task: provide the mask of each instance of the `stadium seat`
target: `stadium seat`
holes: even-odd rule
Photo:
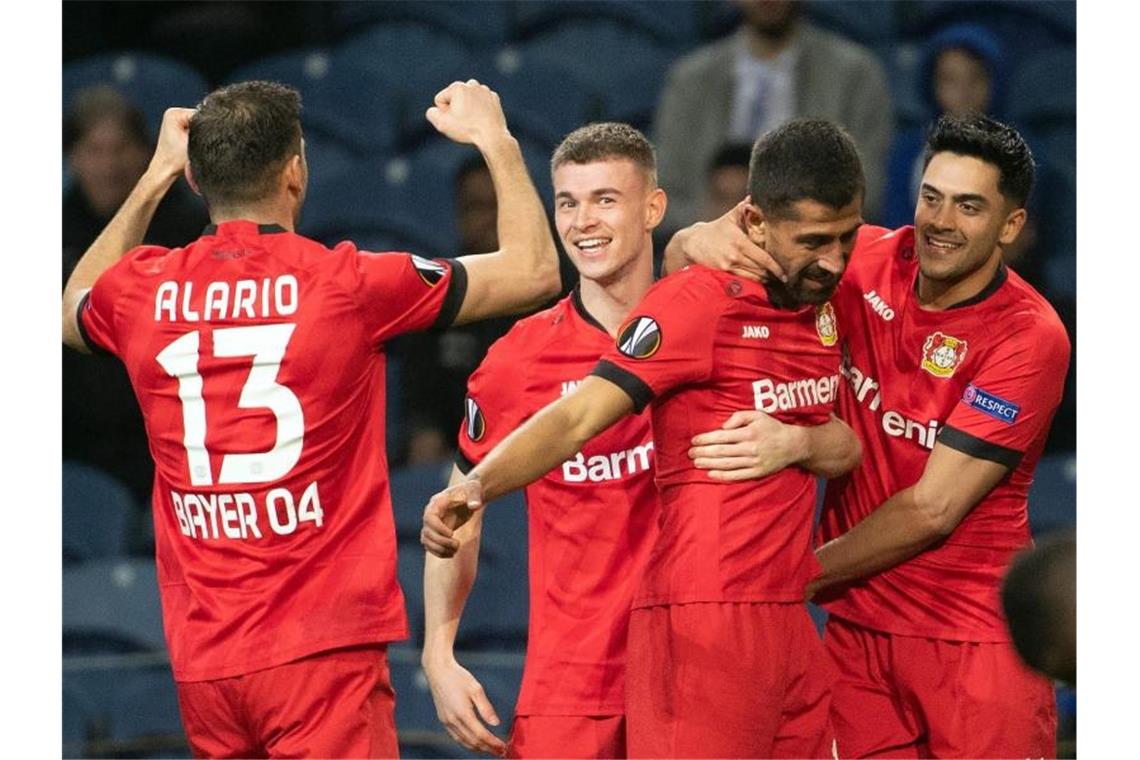
[[[127,552],[129,527],[140,511],[129,489],[114,477],[102,470],[81,462],[64,461],[62,471],[62,543],[65,562],[124,556]]]
[[[413,162],[408,156],[392,155],[387,157],[361,160],[339,172],[326,175],[309,191],[299,232],[327,243],[350,239],[366,249],[378,250],[370,245],[365,245],[365,239],[380,236],[380,243],[399,242],[395,250],[407,250],[425,256],[437,256],[452,252],[454,245],[450,230],[432,222],[430,215],[438,212],[438,206],[450,209],[451,186],[441,186],[439,177],[432,174],[429,167]],[[394,249],[386,244],[380,250]]]
[[[1066,0],[1036,0],[1032,2],[1017,0],[928,0],[918,3],[898,4],[901,23],[900,33],[905,37],[917,40],[925,38],[941,27],[955,23],[973,23],[985,25],[1001,39],[1011,60],[1016,63],[1042,50],[1061,44],[1075,45],[1075,4]]]
[[[436,0],[432,2],[408,2],[404,0],[367,0],[361,1],[340,2],[333,4],[333,22],[336,33],[349,36],[367,25],[409,22],[421,24],[450,35],[454,44],[466,45],[473,44],[484,46],[501,44],[507,40],[510,30],[510,5],[504,0],[485,0],[475,3],[464,0]]]
[[[500,498],[488,505],[483,525],[478,574],[458,631],[457,646],[470,649],[520,650],[525,647],[528,624],[528,575],[527,512],[522,492],[516,492]]]
[[[265,80],[281,82],[295,87],[302,96],[302,123],[306,132],[340,142],[356,153],[364,155],[378,154],[393,148],[398,138],[401,115],[401,103],[388,78],[370,70],[344,65],[326,48],[309,48],[266,57],[231,72],[228,81]]]
[[[62,736],[64,757],[85,757],[91,755],[84,747],[88,740],[99,735],[104,720],[98,707],[92,698],[79,684],[69,682],[65,679],[62,688]]]
[[[169,667],[161,666],[124,669],[115,674],[115,686],[109,714],[111,735],[118,741],[177,746],[186,743],[181,720],[176,687]]]
[[[446,487],[452,467],[451,463],[428,463],[394,470],[391,474],[390,486],[397,533],[401,541],[418,541],[421,529],[423,509],[432,495]]]
[[[71,636],[73,641],[80,640],[83,633],[104,637],[107,642],[119,641],[126,650],[134,647],[156,652],[166,650],[154,560],[119,558],[92,560],[63,568],[62,618],[64,637]]]
[[[552,149],[568,132],[599,117],[605,107],[602,99],[583,86],[565,61],[553,62],[547,59],[532,60],[518,48],[504,48],[496,52],[480,56],[476,62],[474,77],[498,92],[513,133],[529,138]]]
[[[202,75],[184,63],[155,54],[140,52],[105,53],[69,63],[63,67],[63,105],[65,114],[71,109],[78,92],[88,87],[105,84],[116,88],[143,112],[153,135],[157,135],[164,111],[169,107],[177,105],[191,107],[197,104],[209,91],[208,83]]]
[[[1056,125],[1074,125],[1076,118],[1076,53],[1074,48],[1065,46],[1050,48],[1025,59],[1015,70],[1009,90],[1009,114],[1011,119],[1021,126],[1038,131]]]
[[[1058,530],[1070,529],[1076,525],[1076,456],[1069,454],[1043,456],[1038,464],[1029,496],[1029,524],[1034,537]]]
[[[420,649],[401,644],[388,647],[388,656],[392,685],[396,695],[396,723],[401,731],[431,732],[442,731],[436,712],[428,683],[420,665]]]
[[[563,23],[553,30],[520,45],[519,51],[524,60],[543,61],[552,68],[564,67],[574,75],[583,88],[593,93],[595,101],[592,118],[628,122],[645,129],[651,120],[668,70],[675,57],[675,53],[652,38],[619,22],[590,19]],[[616,57],[621,57],[622,65],[613,65]]]
[[[425,135],[435,135],[434,130],[424,116],[426,110],[431,106],[434,95],[453,81],[464,81],[472,77],[473,65],[471,54],[451,36],[416,23],[392,23],[374,26],[350,38],[331,51],[332,65],[347,71],[368,71],[397,95],[400,108],[401,145],[411,146]]]
[[[695,4],[688,2],[662,2],[651,0],[581,0],[572,4],[555,0],[533,0],[515,5],[513,37],[520,40],[544,34],[567,23],[576,23],[586,19],[602,19],[616,22],[634,31],[652,36],[657,42],[668,45],[677,53],[698,41],[698,22]],[[630,60],[623,52],[605,59],[611,66],[619,55],[623,65]]]
[[[424,568],[426,551],[421,544],[417,535],[415,539],[397,539],[397,577],[404,595],[409,629],[408,644],[420,649],[423,645],[425,628],[424,611]]]
[[[804,5],[804,12],[813,22],[824,28],[849,38],[874,49],[883,49],[895,43],[898,37],[898,26],[896,15],[898,4],[896,0],[809,0]]]

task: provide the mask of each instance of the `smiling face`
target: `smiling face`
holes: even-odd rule
[[[789,278],[787,283],[770,282],[765,286],[774,305],[785,308],[793,308],[809,304],[824,304],[834,294],[856,241],[857,232],[863,221],[861,211],[862,195],[839,210],[809,198],[796,202],[788,215],[765,219],[760,209],[752,206],[747,213],[749,235],[764,248],[783,267]]]
[[[1025,221],[1025,210],[1014,206],[999,190],[1000,170],[994,165],[975,157],[944,151],[933,155],[924,173],[915,214],[916,249],[922,277],[943,291],[952,291],[955,300],[965,300],[980,292],[991,280],[1001,260],[1002,248],[1015,240]]]
[[[605,285],[619,279],[639,264],[653,261],[651,232],[661,220],[665,209],[665,192],[651,184],[646,172],[629,159],[616,157],[585,163],[563,162],[554,169],[555,217],[558,233],[565,251],[583,278]]]

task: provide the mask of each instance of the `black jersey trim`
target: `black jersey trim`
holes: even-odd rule
[[[980,292],[969,298],[946,307],[946,310],[957,309],[979,304],[995,294],[1008,279],[1008,269],[1004,262],[1001,262],[993,278]],[[917,297],[919,290],[919,282],[922,275],[916,275],[914,285],[914,291]]]
[[[259,234],[272,234],[288,232],[285,228],[278,224],[275,223],[271,224],[258,224],[257,229]],[[201,236],[205,236],[216,235],[218,230],[218,225],[211,223],[204,228]]]
[[[452,269],[452,276],[448,286],[448,291],[445,296],[439,312],[435,321],[429,329],[434,332],[444,330],[451,326],[457,316],[466,296],[468,280],[464,265],[459,260],[445,260]]]
[[[85,326],[83,318],[83,312],[86,306],[90,296],[90,289],[82,297],[79,302],[76,312],[76,320],[78,329],[81,337],[87,347],[95,354],[111,356],[114,354],[102,346],[93,339]]]
[[[634,403],[634,411],[639,414],[653,399],[655,394],[652,390],[642,379],[625,369],[605,360],[600,360],[590,374],[603,378],[615,384],[630,396]]]
[[[572,290],[571,297],[572,305],[584,321],[609,336],[609,332],[593,315],[589,313],[581,299],[580,284]]]
[[[1013,469],[1020,463],[1024,453],[989,442],[965,432],[949,426],[943,426],[937,437],[938,442],[968,455],[1001,464]]]
[[[461,451],[457,451],[454,458],[454,462],[457,468],[466,476],[477,464],[468,459]]]

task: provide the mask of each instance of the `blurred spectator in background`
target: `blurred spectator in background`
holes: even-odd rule
[[[436,461],[450,461],[454,454],[454,430],[458,429],[464,412],[464,400],[467,378],[479,364],[490,345],[507,331],[518,317],[510,316],[453,328],[441,333],[418,334],[410,339],[401,339],[396,349],[404,362],[404,399],[408,438],[393,460],[401,464],[412,465]],[[474,154],[457,170],[455,184],[455,210],[460,237],[459,250],[469,252],[492,252],[498,249],[497,204],[492,178],[481,156]]]
[[[861,155],[866,178],[865,218],[878,221],[887,151],[893,128],[893,112],[885,69],[870,49],[816,27],[800,17],[800,3],[791,1],[737,0],[745,21],[733,35],[698,49],[673,65],[659,102],[654,124],[661,184],[671,198],[666,227],[673,230],[699,220],[706,199],[702,180],[713,156],[725,143],[740,142],[751,144],[757,136],[797,116],[825,117],[844,126],[852,134]]]
[[[1076,546],[1074,533],[1067,532],[1039,540],[1034,548],[1023,551],[1012,563],[1002,586],[1002,602],[1014,644],[1020,656],[1028,666],[1052,678],[1076,686]]]
[[[710,220],[718,218],[734,207],[749,194],[748,187],[748,177],[752,146],[747,143],[730,143],[721,148],[713,157],[706,176],[705,199],[701,219]]]
[[[956,24],[937,33],[924,47],[918,77],[921,99],[933,122],[940,115],[976,112],[1002,119],[1002,98],[1006,77],[1006,65],[1001,43],[995,35],[983,26],[972,24]],[[919,182],[923,172],[923,154],[928,124],[899,128],[891,145],[882,215],[883,227],[896,228],[913,222]],[[1026,242],[1018,240],[1023,251]],[[1022,239],[1033,237],[1023,233]]]
[[[99,86],[79,93],[72,112],[65,117],[63,130],[64,150],[72,180],[63,200],[62,280],[64,284],[81,256],[113,216],[145,170],[153,150],[153,141],[147,131],[143,114],[110,86]],[[123,365],[113,357],[62,351],[62,442],[64,459],[82,460],[114,475],[130,488],[140,504],[149,505],[153,478],[153,466],[139,409]],[[209,222],[204,206],[178,184],[158,207],[144,242],[173,248],[195,239]]]

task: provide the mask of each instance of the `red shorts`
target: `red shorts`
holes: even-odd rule
[[[1024,667],[1010,643],[959,642],[886,634],[831,617],[826,624],[825,643],[839,671],[832,702],[832,715],[840,757],[920,758],[925,757],[992,758],[1055,758],[1057,717],[1052,683]]]
[[[515,717],[508,743],[506,758],[626,758],[625,727],[625,716],[544,716],[524,715]]]
[[[829,715],[832,667],[804,604],[733,603],[692,603],[633,609],[630,621],[626,686],[629,756],[634,757],[761,757],[832,758],[833,741]]]
[[[394,716],[394,693],[391,687],[385,645],[372,645],[323,652],[279,666],[230,678],[177,684],[183,724],[194,756],[223,758],[272,757],[368,758],[399,757]]]

